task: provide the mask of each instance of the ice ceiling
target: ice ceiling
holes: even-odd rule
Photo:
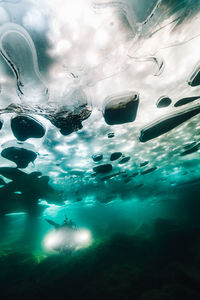
[[[166,190],[195,182],[199,179],[199,145],[200,126],[199,122],[200,102],[200,56],[199,52],[200,38],[200,3],[196,0],[159,0],[124,0],[118,1],[96,0],[50,0],[31,1],[31,0],[0,1],[0,138],[1,144],[0,171],[2,188],[7,181],[31,174],[37,180],[50,177],[49,187],[58,191],[57,200],[66,201],[84,201],[88,203],[96,200],[105,203],[118,199],[127,200],[133,198],[152,198]],[[49,200],[40,192],[40,199]],[[16,174],[16,165],[19,169]],[[19,188],[15,187],[14,192]]]

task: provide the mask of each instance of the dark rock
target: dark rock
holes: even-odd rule
[[[118,159],[122,156],[122,153],[120,152],[115,152],[111,154],[110,159],[112,161],[114,161]]]
[[[86,119],[91,115],[91,111],[87,105],[83,105],[73,110],[71,110],[66,107],[62,107],[57,110],[53,110],[47,113],[45,117],[56,127],[59,128],[62,135],[68,135],[81,129],[82,129],[82,121]]]
[[[119,162],[119,164],[123,164],[129,161],[130,159],[130,157],[126,157],[122,158]]]
[[[140,167],[146,166],[149,162],[150,161],[145,161],[141,163],[140,162]]]
[[[102,177],[101,180],[104,181],[108,180],[114,177],[119,175],[120,174],[122,173],[118,172],[116,173]]]
[[[56,127],[60,129],[61,134],[66,135],[79,130],[83,127],[81,122],[85,120],[90,116],[92,111],[90,107],[86,104],[81,105],[77,107],[68,107],[66,106],[58,107],[51,103],[48,103],[48,106],[42,106],[36,105],[34,107],[22,104],[11,104],[5,109],[0,109],[0,113],[10,113],[14,112],[16,113],[31,114],[33,113],[42,116],[47,119]]]
[[[60,191],[57,191],[49,185],[49,176],[42,176],[42,173],[36,171],[28,174],[16,168],[4,167],[0,167],[0,174],[6,178],[11,180],[3,186],[0,190],[0,215],[3,215],[7,213],[22,212],[27,212],[31,214],[37,214],[42,212],[42,210],[46,208],[46,206],[38,205],[41,198],[46,200],[50,203],[63,203]]]
[[[95,154],[97,155],[92,155],[92,158],[94,162],[98,162],[102,160],[103,159],[103,155],[101,154]]]
[[[200,65],[197,65],[193,71],[191,76],[190,77],[188,81],[188,84],[193,87],[200,85]]]
[[[159,108],[162,108],[167,107],[171,104],[172,100],[167,96],[161,96],[157,101],[156,105],[158,109]]]
[[[186,150],[179,155],[182,156],[183,156],[197,152],[200,148],[200,143],[199,143],[194,146]]]
[[[177,101],[174,105],[174,107],[178,107],[192,102],[200,98],[200,96],[195,96],[197,97],[191,97],[183,98]]]
[[[189,143],[188,143],[183,146],[185,150],[189,149],[196,145],[196,142],[191,142]]]
[[[36,158],[37,157],[36,153],[30,150],[28,150],[24,148],[12,147],[8,147],[1,152],[2,157],[3,157],[11,161],[15,162],[18,168],[26,168],[30,162],[33,162]]]
[[[93,171],[97,173],[107,173],[111,171],[112,171],[112,165],[110,164],[102,164],[104,165],[100,165],[93,168]]]
[[[112,133],[108,133],[107,137],[108,135],[108,138],[112,138],[116,136],[115,135],[114,132],[110,132]]]
[[[150,168],[146,170],[141,172],[141,175],[144,175],[152,172],[156,170],[157,168],[158,167],[154,167]]]
[[[21,177],[22,179],[24,175],[28,175],[26,173],[16,168],[6,167],[0,167],[0,174],[6,178],[13,181],[16,180],[21,180]]]
[[[105,99],[103,110],[103,114],[105,121],[108,125],[113,125],[122,124],[134,121],[136,117],[138,106],[139,101],[139,97],[137,93],[133,92],[128,92],[126,93],[117,95],[109,96],[109,97]]]
[[[19,115],[11,119],[11,128],[14,135],[18,140],[23,141],[24,141],[30,138],[39,138],[43,137],[45,133],[45,129],[43,125],[37,120],[31,116],[25,115]]]
[[[200,113],[200,106],[196,105],[191,108],[185,109],[179,112],[180,113],[175,113],[168,115],[161,119],[155,122],[148,125],[143,129],[141,131],[139,139],[141,142],[145,142],[155,138],[171,130],[180,125],[194,116]]]
[[[86,172],[82,169],[71,169],[70,171],[70,175],[75,176],[83,176],[85,173]]]

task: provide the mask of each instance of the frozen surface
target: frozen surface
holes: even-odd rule
[[[54,190],[62,191],[62,201],[70,202],[79,201],[89,205],[97,201],[107,203],[115,200],[148,199],[152,201],[165,190],[170,190],[199,179],[200,93],[199,49],[200,39],[200,7],[197,1],[156,1],[138,0],[104,1],[78,0],[74,1],[52,0],[33,1],[29,0],[13,1],[0,1],[0,147],[0,167],[16,167],[15,158],[10,160],[7,153],[14,158],[13,150],[25,149],[34,156],[26,163],[18,163],[25,173],[40,172],[44,176],[49,176],[49,183]],[[104,115],[105,102],[109,99],[117,99],[123,108],[123,100],[134,92],[139,97],[138,106],[132,119],[123,116],[124,124],[110,125],[105,122]],[[35,120],[33,132],[28,128],[24,137],[23,116],[27,120]],[[12,127],[13,120],[23,120],[17,126],[18,133]],[[38,135],[34,133],[35,127],[43,133]],[[0,179],[6,180],[1,172]]]

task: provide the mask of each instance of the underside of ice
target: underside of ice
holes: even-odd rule
[[[144,0],[98,1],[87,0],[65,1],[55,0],[49,1],[0,1],[0,154],[0,193],[5,196],[12,195],[14,203],[19,203],[19,197],[25,199],[26,191],[22,186],[22,196],[15,194],[14,187],[22,177],[31,186],[31,174],[42,174],[34,177],[37,196],[33,202],[37,204],[41,197],[52,203],[51,193],[56,198],[58,194],[62,201],[82,201],[88,204],[98,201],[106,203],[116,200],[128,200],[133,197],[155,199],[154,186],[158,193],[199,179],[200,91],[199,45],[200,41],[200,7],[195,0],[185,1]],[[28,209],[25,205],[12,204],[9,211]],[[13,172],[12,185],[7,186],[8,172]],[[42,186],[49,189],[48,195],[41,193]],[[44,175],[48,179],[46,183],[40,182]],[[0,211],[7,211],[1,203]],[[62,14],[57,8],[62,5]]]

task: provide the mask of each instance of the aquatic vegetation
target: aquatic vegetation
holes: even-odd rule
[[[147,238],[135,235],[121,234],[114,235],[96,243],[86,250],[79,250],[69,257],[67,256],[61,256],[39,257],[24,253],[22,254],[9,251],[1,253],[0,258],[0,278],[2,283],[2,295],[11,297],[15,296],[24,297],[28,296],[31,300],[37,297],[44,297],[48,293],[52,298],[57,297],[63,297],[63,293],[66,293],[66,285],[68,296],[78,299],[85,297],[102,299],[106,297],[120,299],[125,293],[128,299],[134,298],[139,299],[168,299],[169,296],[173,299],[182,299],[184,293],[186,299],[198,299],[199,295],[199,265],[198,263],[199,255],[197,243],[199,242],[199,228],[191,227],[187,228],[173,220],[160,219],[155,220],[152,231],[152,238]],[[195,251],[196,255],[191,257],[191,250]],[[14,267],[18,275],[10,270]],[[195,266],[191,267],[192,262]]]

